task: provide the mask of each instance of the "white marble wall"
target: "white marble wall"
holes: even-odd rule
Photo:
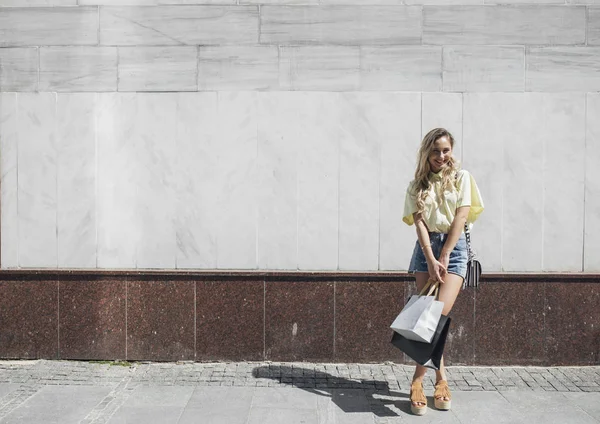
[[[365,2],[361,0],[0,0],[0,119],[1,267],[365,270],[406,270],[415,239],[414,230],[401,222],[405,188],[413,177],[417,149],[422,136],[434,126],[448,127],[457,139],[455,154],[478,180],[487,208],[474,230],[473,241],[486,271],[599,271],[600,190],[593,173],[600,136],[600,74],[600,3],[596,0],[425,0]]]

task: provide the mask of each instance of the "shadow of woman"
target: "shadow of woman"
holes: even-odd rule
[[[362,378],[347,378],[336,376],[314,369],[273,364],[254,368],[252,374],[256,379],[270,379],[283,385],[299,388],[314,394],[327,397],[344,412],[348,413],[371,412],[380,417],[394,417],[400,415],[391,408],[410,414],[410,403],[408,394],[390,390],[388,382]]]

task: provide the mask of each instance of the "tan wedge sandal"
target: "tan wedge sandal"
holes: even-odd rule
[[[451,410],[451,394],[446,380],[440,380],[435,384],[434,399],[434,404],[437,409],[442,410]],[[449,400],[444,400],[445,397]]]
[[[411,410],[412,413],[419,416],[424,415],[427,411],[427,399],[424,392],[422,383],[417,382],[413,382],[411,386],[410,392]],[[415,403],[419,403],[422,405],[415,405]]]

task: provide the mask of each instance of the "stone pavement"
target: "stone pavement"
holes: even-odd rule
[[[448,367],[448,382],[453,392],[453,409],[448,412],[434,410],[432,402],[434,372],[429,372],[425,386],[431,405],[426,417],[411,416],[408,395],[413,366],[392,364],[333,364],[252,362],[230,363],[113,363],[38,360],[34,361],[0,361],[0,423],[246,423],[320,423],[376,424],[405,422],[492,423],[600,423],[600,367]]]

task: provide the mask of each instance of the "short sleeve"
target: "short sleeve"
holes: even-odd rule
[[[413,215],[417,210],[416,197],[413,193],[412,188],[413,185],[411,181],[406,191],[403,217],[402,220],[408,225],[414,225],[414,220]]]
[[[476,183],[472,175],[468,172],[464,170],[461,170],[458,175],[457,184],[458,195],[456,208],[464,206],[471,206],[467,220],[468,223],[473,223],[483,211],[484,207],[480,192]]]

